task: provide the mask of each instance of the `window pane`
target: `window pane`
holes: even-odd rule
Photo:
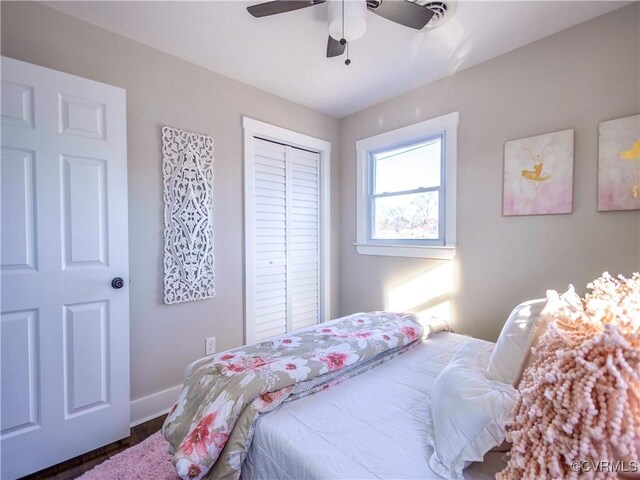
[[[374,154],[375,169],[374,194],[412,190],[424,187],[424,188],[440,186],[441,146],[441,137],[418,144]]]
[[[381,197],[374,199],[375,222],[372,234],[373,239],[423,239],[438,240],[439,204],[439,190],[415,194],[400,195],[389,197]]]

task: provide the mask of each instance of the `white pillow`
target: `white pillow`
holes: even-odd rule
[[[513,418],[512,414],[517,398],[518,393],[512,386],[489,378],[487,372],[488,352],[478,351],[478,346],[469,341],[459,349],[452,360],[438,376],[433,385],[430,408],[427,409],[427,442],[435,450],[430,459],[431,470],[445,478],[463,478],[462,472],[472,461],[481,461],[486,453],[494,447],[502,444],[506,436],[506,426]]]
[[[506,322],[497,341],[489,362],[488,368],[490,377],[501,382],[515,386],[519,383],[537,333],[537,324],[541,314],[547,304],[547,299],[539,299],[522,303],[514,308]]]
[[[574,286],[570,284],[567,291],[560,295],[559,298],[564,304],[568,308],[573,309],[577,311],[584,312],[584,307],[582,303],[582,299],[580,297],[575,291]],[[549,294],[552,292],[557,296],[557,292],[554,291],[547,291],[547,296],[549,299]]]
[[[562,294],[558,294],[558,292],[553,290],[547,290],[547,299],[546,304],[543,310],[540,314],[534,330],[532,341],[530,348],[530,353],[524,366],[523,371],[532,365],[537,359],[537,355],[531,352],[531,348],[538,343],[538,339],[544,331],[551,318],[553,313],[565,308],[577,311],[583,311],[582,300],[575,291],[573,285],[569,285],[568,290]],[[520,375],[521,378],[523,372]]]

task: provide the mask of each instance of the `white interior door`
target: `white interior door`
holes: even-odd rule
[[[1,302],[1,479],[18,478],[129,435],[129,350],[126,119],[125,90],[3,57],[2,61],[1,240],[0,268],[2,285]],[[112,288],[112,280],[117,277],[124,279],[122,288]]]
[[[245,187],[250,190],[245,209],[247,220],[246,243],[247,281],[247,314],[253,329],[247,336],[248,341],[257,341],[318,323],[320,316],[321,283],[320,278],[320,154],[254,137],[252,146],[253,154],[251,162],[247,166],[250,180]]]

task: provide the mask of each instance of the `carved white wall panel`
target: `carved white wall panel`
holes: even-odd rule
[[[63,306],[64,318],[64,338],[65,382],[66,418],[83,414],[108,406],[110,385],[108,369],[109,361],[109,351],[108,346],[109,328],[108,301],[104,301],[67,305]]]
[[[18,435],[39,427],[39,390],[38,345],[39,345],[37,320],[38,314],[37,310],[28,310],[24,311],[2,313],[0,321],[2,390],[1,388],[1,436],[3,440],[10,436]]]
[[[106,105],[85,99],[59,94],[59,132],[62,134],[73,135],[97,139],[105,140],[106,109]]]
[[[215,284],[212,211],[213,207],[213,141],[211,137],[164,126],[162,130],[163,151],[164,199],[165,203],[164,218],[165,225],[164,236],[164,303],[171,304],[215,297]]]
[[[28,86],[6,81],[2,81],[2,85],[1,90],[2,94],[1,103],[1,110],[2,122],[6,124],[29,128],[33,128],[34,124],[33,119],[33,88]]]
[[[108,265],[108,233],[107,210],[107,164],[106,160],[65,155],[61,155],[62,169],[63,211],[62,222],[64,269],[68,268],[92,265]]]
[[[36,257],[35,246],[36,242],[35,207],[35,177],[34,166],[35,152],[15,148],[1,147],[0,168],[2,172],[0,184],[0,200],[2,207],[0,211],[1,224],[0,235],[0,264],[3,271],[11,270],[18,271],[32,271],[36,269]]]

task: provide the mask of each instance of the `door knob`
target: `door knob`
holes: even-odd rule
[[[111,282],[111,286],[115,289],[119,289],[123,287],[124,285],[124,280],[120,277],[115,277]]]

